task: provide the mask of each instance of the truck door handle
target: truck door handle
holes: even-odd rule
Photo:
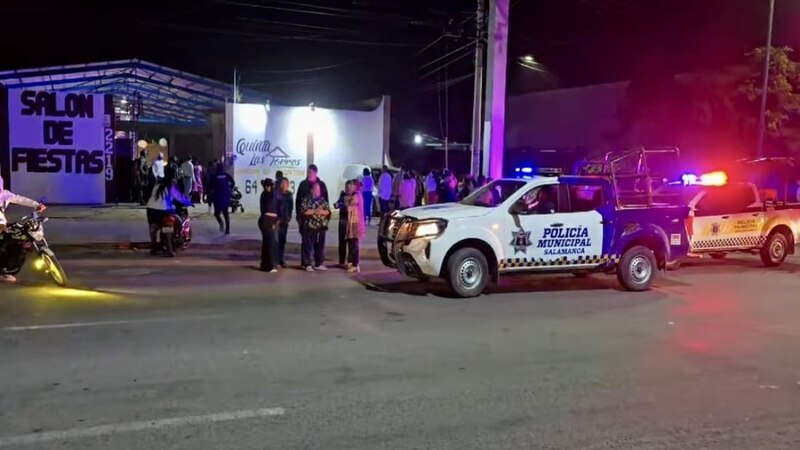
[[[731,217],[729,216],[722,216],[722,219],[728,219]]]
[[[761,214],[759,213],[753,213],[752,215],[753,217],[757,217]]]
[[[565,225],[562,223],[554,223],[549,226],[553,227],[562,227]]]

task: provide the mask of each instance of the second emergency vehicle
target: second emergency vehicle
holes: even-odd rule
[[[708,183],[697,182],[693,179],[662,187],[659,193],[679,195],[690,208],[690,212],[687,229],[693,254],[707,254],[715,259],[722,259],[730,252],[758,253],[765,266],[772,267],[781,265],[787,256],[795,252],[795,246],[800,238],[800,204],[779,202],[775,190],[760,190],[753,183],[727,183],[723,174],[719,174]]]

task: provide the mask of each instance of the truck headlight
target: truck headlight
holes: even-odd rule
[[[442,219],[434,219],[430,220],[426,220],[418,222],[415,227],[414,236],[415,238],[432,237],[437,237],[443,233],[447,226],[447,221]]]

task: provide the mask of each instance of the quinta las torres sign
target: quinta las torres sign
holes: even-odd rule
[[[236,142],[235,151],[238,157],[244,157],[250,167],[260,167],[264,166],[272,168],[300,168],[303,162],[302,158],[291,158],[280,146],[274,145],[268,140],[249,140],[242,138]]]

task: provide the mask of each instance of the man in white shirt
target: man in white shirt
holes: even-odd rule
[[[163,179],[165,175],[165,162],[163,153],[159,153],[158,157],[154,162],[152,167],[153,173],[157,180],[159,181]]]
[[[393,191],[393,182],[391,174],[388,167],[384,164],[382,173],[379,179],[378,193],[379,199],[379,203],[381,214],[389,214],[389,203],[391,199]]]
[[[43,210],[45,208],[42,204],[23,196],[17,195],[10,191],[4,189],[4,184],[2,176],[0,176],[0,246],[3,239],[2,234],[7,224],[7,220],[5,216],[5,211],[9,204],[15,204],[28,207],[39,210]],[[14,282],[17,280],[14,276],[2,273],[4,261],[0,261],[0,282]]]

